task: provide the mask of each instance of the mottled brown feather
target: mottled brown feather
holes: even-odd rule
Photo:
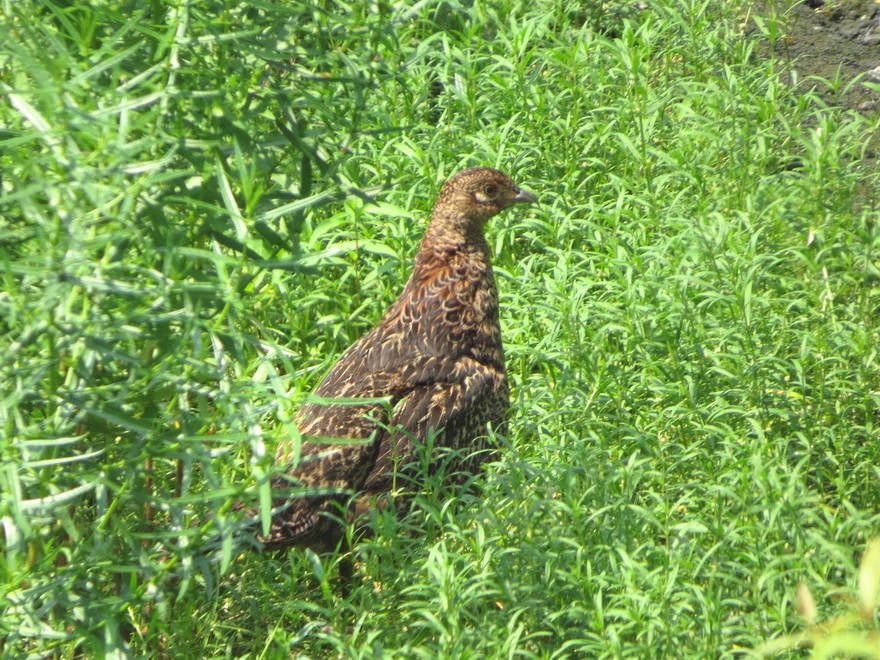
[[[498,297],[484,233],[485,221],[514,204],[536,201],[533,194],[520,190],[506,174],[490,168],[471,168],[458,173],[441,189],[406,287],[375,328],[346,350],[315,391],[322,398],[387,398],[387,404],[375,403],[351,405],[307,403],[297,418],[303,440],[298,463],[292,453],[294,441],[280,446],[276,459],[279,464],[294,465],[286,477],[276,478],[272,489],[290,489],[292,485],[318,488],[318,494],[288,499],[278,497],[269,536],[262,540],[269,547],[296,545],[329,550],[338,543],[343,529],[338,520],[352,504],[358,512],[370,508],[376,496],[390,491],[392,474],[413,461],[416,451],[412,439],[424,440],[432,430],[441,431],[435,441],[444,447],[478,450],[485,446],[488,425],[504,434],[509,396],[498,314]],[[362,440],[355,444],[340,444],[308,440],[317,437]],[[476,464],[451,466],[472,472]]]

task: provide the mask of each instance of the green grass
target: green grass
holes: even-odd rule
[[[880,369],[877,177],[862,161],[878,120],[844,112],[785,86],[773,42],[784,37],[784,23],[765,11],[760,31],[747,31],[745,4],[659,0],[640,13],[628,3],[507,2],[396,4],[136,3],[4,2],[0,11],[0,517],[0,647],[5,655],[165,654],[182,656],[501,657],[729,657],[802,627],[793,599],[799,581],[813,591],[821,620],[844,612],[832,589],[855,589],[858,557],[880,528]],[[401,288],[438,186],[458,168],[479,164],[502,167],[540,197],[540,207],[509,212],[490,223],[514,401],[505,452],[465,491],[428,478],[407,518],[376,514],[376,535],[356,546],[358,578],[347,596],[334,585],[337,559],[298,551],[266,556],[247,549],[232,504],[266,499],[274,446],[295,432],[294,414],[327,367],[379,317]]]

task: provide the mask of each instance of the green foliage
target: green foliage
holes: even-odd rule
[[[790,596],[796,583],[835,584],[854,572],[853,554],[878,528],[878,285],[876,176],[862,160],[862,148],[878,121],[842,112],[786,87],[735,2],[664,0],[641,12],[630,3],[419,3],[43,2],[4,3],[0,41],[0,511],[4,537],[0,568],[0,622],[5,654],[101,655],[167,651],[193,657],[236,654],[446,657],[731,656],[798,627]],[[377,511],[374,536],[356,545],[356,583],[344,597],[333,583],[338,559],[297,551],[270,557],[247,550],[234,502],[266,502],[274,445],[294,434],[298,404],[345,347],[372,325],[401,288],[439,183],[458,168],[478,164],[499,166],[540,196],[541,208],[505,214],[489,226],[502,300],[502,321],[515,402],[504,454],[466,489],[428,480],[407,517]]]
[[[829,658],[837,656],[877,658],[880,654],[880,634],[877,629],[875,618],[880,592],[880,539],[875,538],[869,544],[860,564],[858,579],[858,599],[851,599],[848,612],[821,623],[817,621],[818,609],[810,589],[803,582],[798,586],[797,603],[799,612],[807,624],[807,629],[799,634],[784,636],[766,643],[756,650],[758,656],[767,657],[785,650],[797,648],[812,648],[811,656],[815,658]]]

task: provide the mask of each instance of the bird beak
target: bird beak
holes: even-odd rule
[[[528,191],[519,189],[517,193],[512,199],[512,203],[533,203],[537,202],[537,197],[532,193]]]

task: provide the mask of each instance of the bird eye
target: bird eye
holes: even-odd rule
[[[493,184],[488,184],[484,187],[483,192],[490,198],[495,196],[497,192],[497,187]]]

